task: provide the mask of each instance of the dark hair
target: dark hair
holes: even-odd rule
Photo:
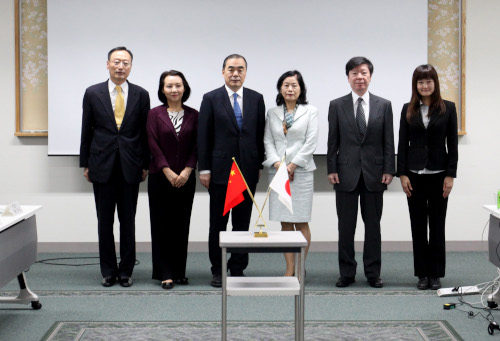
[[[245,68],[247,69],[247,63],[246,59],[242,55],[236,54],[231,54],[224,59],[223,66],[222,70],[224,70],[226,65],[227,60],[230,59],[235,59],[242,58],[244,60],[245,64]]]
[[[366,57],[358,56],[359,57],[354,57],[349,60],[346,65],[346,75],[349,76],[349,72],[355,68],[365,63],[368,67],[370,72],[370,77],[373,73],[374,67],[370,60],[369,61]]]
[[[276,98],[276,103],[278,106],[284,104],[285,102],[284,98],[281,93],[281,87],[283,83],[286,78],[296,76],[300,87],[301,92],[297,100],[297,104],[308,104],[306,96],[307,90],[302,76],[300,72],[296,70],[291,70],[293,71],[288,71],[283,74],[278,80],[277,85],[278,94]]]
[[[108,52],[108,61],[109,61],[111,56],[113,52],[120,51],[125,51],[130,54],[131,60],[132,62],[133,60],[133,56],[132,52],[125,47],[124,46],[120,46],[112,49]]]
[[[168,76],[179,76],[182,80],[184,88],[184,92],[182,97],[181,100],[182,103],[186,102],[190,96],[191,90],[189,85],[185,77],[182,72],[174,70],[169,70],[171,71],[166,71],[162,73],[159,80],[158,97],[160,101],[164,104],[168,105],[168,102],[166,97],[163,91],[165,78]]]
[[[434,83],[434,91],[431,95],[431,102],[429,109],[428,116],[430,117],[433,113],[436,108],[439,108],[438,114],[443,114],[446,110],[445,104],[441,97],[440,90],[440,86],[437,72],[433,66],[429,64],[425,64],[417,67],[413,73],[412,82],[412,96],[409,104],[407,113],[406,117],[409,124],[413,118],[420,114],[419,110],[420,108],[420,102],[422,98],[417,89],[417,85],[418,81],[425,79],[432,79]]]

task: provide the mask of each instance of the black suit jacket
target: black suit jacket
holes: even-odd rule
[[[248,184],[256,184],[259,179],[259,169],[262,169],[262,163],[264,159],[264,145],[263,140],[265,124],[265,107],[263,96],[259,93],[243,87],[243,122],[241,131],[239,130],[226,88],[223,86],[204,95],[200,109],[198,128],[198,170],[211,170],[211,181],[216,184],[227,185],[233,157],[235,158]]]
[[[150,101],[148,92],[139,86],[129,83],[129,90],[124,118],[120,130],[117,128],[108,88],[108,81],[87,88],[83,100],[82,130],[80,152],[80,167],[89,167],[89,177],[92,182],[107,183],[112,173],[116,155],[119,154],[124,178],[127,183],[139,183],[142,179],[142,169],[148,169],[150,155],[147,140],[146,127],[147,115],[150,108]]]
[[[170,167],[177,175],[186,167],[196,168],[197,158],[197,141],[198,111],[183,104],[184,116],[179,134],[178,136],[168,114],[166,105],[161,105],[154,108],[149,111],[147,127],[149,145],[152,157],[149,170],[151,174],[162,172],[163,167]]]
[[[430,121],[426,130],[420,112],[409,124],[406,118],[408,107],[408,103],[404,105],[401,114],[399,137],[398,150],[397,175],[407,175],[412,170],[421,170],[425,168],[432,170],[444,170],[447,176],[456,177],[458,157],[458,145],[457,114],[454,102],[444,101],[447,110],[441,115],[435,112],[430,117]]]
[[[369,191],[378,192],[386,189],[387,185],[381,183],[383,174],[395,174],[395,161],[392,106],[390,101],[374,95],[370,93],[370,109],[367,129],[362,140],[355,119],[352,94],[331,101],[329,109],[329,128],[327,162],[328,174],[338,173],[340,183],[334,186],[335,190],[352,192],[357,185],[362,172],[365,185]]]

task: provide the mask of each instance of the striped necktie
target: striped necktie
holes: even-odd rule
[[[358,103],[356,113],[356,120],[358,128],[358,129],[362,137],[364,137],[366,130],[366,121],[364,111],[362,105],[363,100],[360,96],[357,101]]]
[[[234,105],[233,107],[237,123],[240,130],[241,130],[242,124],[243,123],[242,112],[241,108],[237,100],[238,96],[237,92],[233,94],[234,101]]]

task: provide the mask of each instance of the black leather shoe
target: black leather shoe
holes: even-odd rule
[[[336,286],[339,287],[347,287],[356,282],[354,277],[340,277],[336,283]]]
[[[376,288],[382,288],[383,286],[383,281],[379,278],[368,278],[368,283],[371,287]]]
[[[172,289],[174,287],[174,283],[172,282],[162,282],[162,288],[168,290]]]
[[[429,288],[429,282],[427,278],[423,277],[419,277],[419,280],[417,284],[417,288],[420,290],[425,290]]]
[[[222,287],[222,280],[221,275],[213,275],[212,279],[210,283],[211,286],[216,287]]]
[[[429,278],[429,288],[433,290],[437,290],[441,288],[440,278]]]
[[[245,277],[244,273],[242,272],[231,272],[230,275],[232,277]]]
[[[128,287],[132,286],[133,282],[131,277],[127,276],[120,276],[118,280],[120,285],[120,286],[124,287]]]
[[[116,277],[112,276],[107,276],[102,278],[102,282],[101,282],[104,287],[109,287],[113,286],[116,282]]]
[[[174,279],[173,282],[175,284],[183,285],[187,285],[188,283],[188,278],[184,277],[185,278],[178,279]]]

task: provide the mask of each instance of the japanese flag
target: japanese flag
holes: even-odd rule
[[[290,187],[290,182],[285,162],[281,162],[280,166],[277,171],[274,177],[269,186],[273,190],[278,194],[278,198],[289,210],[293,215],[292,201]]]

